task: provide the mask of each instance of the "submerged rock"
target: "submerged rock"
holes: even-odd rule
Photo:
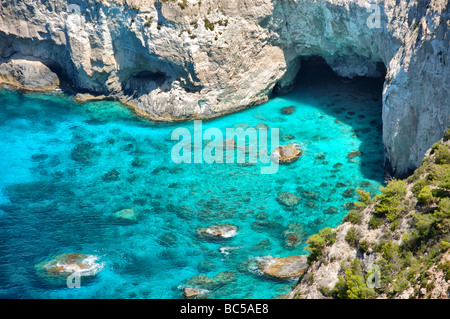
[[[316,191],[313,191],[306,190],[302,191],[302,196],[308,199],[313,200],[318,200],[320,197],[320,192]]]
[[[201,299],[206,297],[207,293],[209,293],[209,290],[205,289],[199,289],[191,288],[187,287],[189,288],[185,288],[183,294],[184,298],[189,299]]]
[[[134,167],[140,168],[146,166],[147,162],[146,160],[138,157],[135,157],[131,164]]]
[[[178,241],[178,240],[175,234],[174,233],[170,233],[168,232],[158,237],[158,242],[163,246],[169,247],[176,246]]]
[[[362,152],[358,151],[351,151],[346,157],[350,159],[352,159],[361,155],[362,155]]]
[[[299,159],[302,154],[303,153],[298,144],[292,144],[290,145],[282,145],[278,146],[272,154],[273,158],[280,163],[292,163]]]
[[[91,164],[93,159],[96,154],[93,149],[94,149],[95,144],[90,142],[83,142],[78,144],[72,149],[71,154],[71,158],[75,161],[81,164]]]
[[[224,141],[224,149],[228,150],[232,150],[236,149],[236,140],[233,138],[229,138]]]
[[[282,136],[282,141],[286,141],[293,140],[295,138],[294,135],[290,134],[287,134]]]
[[[359,183],[359,186],[363,188],[366,188],[370,186],[372,184],[368,181],[363,181]]]
[[[50,260],[39,263],[35,267],[38,275],[53,284],[66,284],[67,277],[77,272],[81,277],[90,277],[94,276],[103,269],[104,263],[97,263],[98,257],[94,255],[88,255],[76,253],[65,253],[55,257]]]
[[[331,214],[335,214],[339,211],[338,210],[336,207],[332,206],[328,208],[324,211],[324,214],[328,214],[327,215]]]
[[[236,236],[237,234],[238,227],[230,224],[220,224],[218,225],[214,225],[196,230],[196,234],[204,239],[221,240],[227,239]]]
[[[236,272],[225,271],[219,273],[212,278],[206,275],[202,274],[194,276],[190,278],[186,281],[186,286],[191,287],[198,290],[203,289],[211,290],[216,289],[220,287],[230,283],[236,279]]]
[[[333,168],[338,170],[339,169],[344,165],[341,163],[337,163],[333,165]]]
[[[199,272],[209,272],[215,269],[216,268],[216,264],[213,262],[209,260],[203,260],[198,264],[197,268]]]
[[[115,169],[108,172],[102,176],[102,179],[106,182],[118,181],[120,178],[120,173],[116,170]]]
[[[259,242],[253,246],[252,245],[251,250],[255,251],[270,250],[272,246],[270,240],[267,238]]]
[[[282,114],[289,115],[289,114],[293,114],[295,111],[295,106],[288,106],[290,107],[285,107],[280,110]]]
[[[132,209],[125,209],[118,211],[113,214],[113,217],[117,220],[123,222],[133,223],[137,223],[139,221],[140,215],[135,209],[131,208]]]
[[[289,209],[295,209],[295,208],[299,203],[301,200],[301,198],[289,192],[282,192],[280,193],[279,193],[276,199],[278,203]]]
[[[287,229],[283,232],[285,242],[285,246],[289,248],[293,248],[297,246],[301,243],[305,241],[307,237],[307,234],[305,225],[301,223],[293,223],[288,225]]]
[[[280,223],[276,221],[273,221],[267,220],[265,221],[258,221],[251,223],[251,229],[257,232],[266,232],[272,235],[273,236],[280,236],[280,235],[285,229],[285,227]]]
[[[355,194],[355,189],[353,188],[349,188],[345,190],[343,194],[343,197],[348,198],[353,197]]]
[[[308,266],[307,263],[307,256],[303,255],[299,255],[297,256],[293,256],[281,258],[276,258],[272,260],[266,260],[260,264],[260,270],[266,275],[273,278],[280,279],[289,279],[301,276]]]
[[[266,129],[266,130],[270,129],[270,126],[264,123],[261,122],[254,126],[254,128],[258,130],[260,129],[264,129],[262,130]]]

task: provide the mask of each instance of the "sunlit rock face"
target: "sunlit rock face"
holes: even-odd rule
[[[321,56],[338,75],[347,78],[362,76],[384,76],[383,65],[388,69],[383,94],[383,134],[387,167],[396,175],[402,175],[419,165],[425,152],[443,133],[450,122],[449,91],[449,0],[424,1],[388,0],[371,2],[378,5],[374,10],[366,0],[295,0],[212,0],[162,1],[147,0],[83,1],[44,0],[38,1],[4,0],[0,12],[0,63],[7,63],[16,55],[34,57],[68,79],[77,89],[116,98],[132,106],[140,114],[156,120],[180,120],[215,117],[267,101],[274,90],[283,92],[289,89],[301,68],[301,57]]]

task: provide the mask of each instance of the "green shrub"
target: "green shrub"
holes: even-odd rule
[[[415,226],[419,233],[422,237],[426,237],[429,236],[432,230],[431,228],[432,228],[436,220],[434,216],[431,214],[413,214],[414,218],[415,218],[416,222]]]
[[[416,229],[410,230],[412,231],[407,232],[402,236],[401,240],[402,246],[405,250],[409,251],[413,251],[417,250],[421,237],[418,230]]]
[[[423,187],[418,196],[418,203],[423,204],[428,204],[432,203],[434,199],[431,186],[427,185],[428,186]]]
[[[181,0],[183,1],[178,3],[178,4],[180,7],[180,8],[184,10],[187,6],[188,2],[187,4],[187,0]]]
[[[373,216],[372,216],[369,221],[369,225],[368,223],[369,229],[376,229],[380,227],[384,222],[384,219],[379,217]]]
[[[357,247],[359,240],[356,229],[355,227],[351,227],[347,232],[346,237],[345,235],[345,239],[349,244],[349,245],[353,247]]]
[[[443,137],[444,141],[446,141],[450,140],[450,128],[445,131],[447,132],[445,132]]]
[[[393,179],[388,184],[386,187],[381,187],[380,189],[382,193],[377,195],[374,199],[379,202],[375,207],[375,213],[380,216],[386,216],[389,221],[392,221],[399,217],[405,210],[405,208],[401,202],[406,194],[406,181]]]
[[[333,296],[340,299],[371,299],[376,297],[376,292],[372,289],[367,287],[362,269],[361,264],[357,259],[354,259],[352,263],[350,268],[344,269],[345,274],[338,277],[338,282],[335,287],[333,291]]]
[[[359,201],[365,203],[369,203],[371,199],[371,197],[370,193],[361,189],[356,189],[356,191],[359,196]]]
[[[327,246],[331,245],[335,242],[336,238],[336,231],[332,230],[330,227],[326,227],[317,234],[312,235],[307,241],[308,246],[307,249],[311,252],[308,258],[308,262],[310,263],[314,261],[319,259],[323,254],[323,249]]]
[[[449,146],[445,145],[442,145],[437,149],[435,162],[438,164],[450,164],[450,153]]]
[[[209,31],[214,31],[215,28],[214,23],[213,23],[209,20],[206,18],[204,18],[204,24],[205,28],[211,30]]]
[[[362,214],[356,210],[351,210],[344,219],[343,221],[345,222],[349,222],[353,224],[360,224],[362,220]]]
[[[445,252],[450,248],[450,242],[448,242],[443,240],[442,239],[439,243],[440,246],[442,251]]]
[[[359,247],[360,251],[364,252],[368,252],[370,248],[370,244],[369,241],[365,240],[359,242]]]
[[[412,186],[412,191],[415,196],[417,197],[422,189],[426,186],[430,184],[430,182],[425,178],[420,178],[415,182],[413,188]]]
[[[450,280],[450,260],[449,262],[448,260],[443,263],[439,263],[438,265],[438,269],[440,269],[444,272],[445,276],[445,278],[447,281]]]

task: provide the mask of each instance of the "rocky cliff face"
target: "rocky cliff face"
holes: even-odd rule
[[[448,0],[419,1],[409,0],[375,0],[373,11],[368,0],[118,0],[111,1],[101,0],[2,0],[0,10],[0,59],[6,64],[31,56],[67,78],[78,90],[117,98],[133,107],[140,114],[156,120],[179,120],[214,117],[265,102],[274,90],[282,92],[290,87],[301,67],[301,57],[322,56],[336,73],[345,77],[380,76],[380,65],[388,68],[383,95],[383,135],[386,151],[386,162],[394,174],[402,175],[419,165],[426,150],[441,137],[450,122],[449,91],[450,76]],[[12,76],[3,76],[1,82],[5,82]]]
[[[325,229],[308,240],[311,253],[308,258],[310,264],[291,293],[285,298],[319,299],[324,298],[354,299],[371,298],[418,299],[416,298],[446,299],[450,298],[450,128],[441,141],[437,143],[427,152],[422,164],[407,180],[393,180],[374,198],[364,191],[360,191],[360,199],[346,217],[341,225],[333,229]]]

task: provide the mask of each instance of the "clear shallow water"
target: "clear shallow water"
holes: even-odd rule
[[[270,298],[289,291],[296,281],[280,282],[264,278],[246,262],[269,256],[282,257],[307,253],[304,242],[310,235],[327,226],[336,227],[348,211],[344,204],[357,200],[356,193],[348,189],[363,188],[375,194],[382,183],[383,151],[381,137],[381,87],[379,81],[363,79],[353,84],[343,84],[325,72],[305,75],[292,93],[274,99],[263,105],[203,123],[203,128],[217,127],[223,130],[245,124],[251,127],[261,122],[280,130],[280,136],[291,134],[295,138],[280,144],[299,143],[305,152],[296,163],[281,167],[276,175],[260,175],[260,164],[253,166],[233,164],[174,164],[169,156],[175,142],[170,140],[172,131],[180,126],[193,130],[193,123],[157,124],[136,118],[129,110],[114,102],[96,102],[80,105],[59,94],[26,94],[4,90],[0,94],[0,298],[179,298],[187,278],[203,273],[211,277],[223,271],[235,272],[235,280],[211,291],[211,298]],[[36,275],[35,265],[56,255],[71,252],[99,255],[105,266],[93,281],[83,282],[81,290],[50,286]],[[208,242],[195,236],[195,229],[219,223],[230,223],[239,227],[238,235],[221,243]],[[142,213],[143,218],[136,225],[119,225],[111,216],[116,211],[132,207]],[[276,200],[278,193],[289,191],[303,198],[295,211],[285,210]],[[295,248],[287,247],[285,242],[286,232],[293,223],[301,232],[295,233],[303,240]],[[102,176],[112,170],[120,172],[118,181],[103,181]],[[88,164],[77,163],[77,147],[86,150]],[[297,108],[292,115],[281,115],[280,108],[292,105]],[[219,251],[224,246],[240,247],[226,255]],[[350,160],[345,157],[355,149],[363,154]],[[308,199],[308,191],[316,194]]]

